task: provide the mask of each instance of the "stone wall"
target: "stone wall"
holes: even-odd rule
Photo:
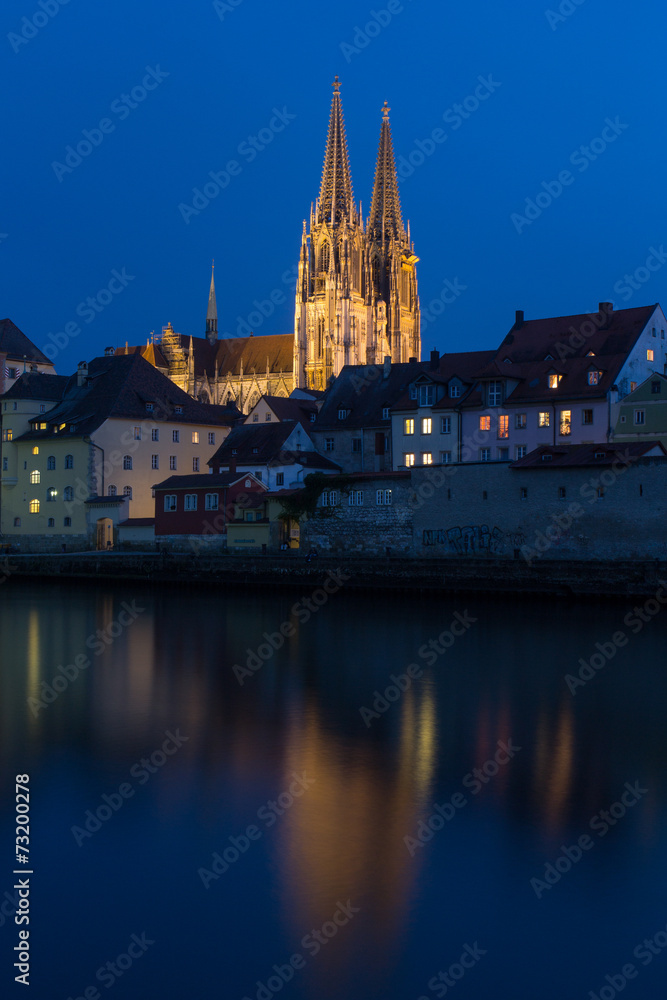
[[[363,492],[363,505],[350,505],[348,496],[341,494],[339,505],[333,509],[333,514],[328,513],[332,508],[325,508],[326,513],[317,515],[301,524],[301,552],[307,552],[313,546],[321,553],[343,553],[375,555],[384,555],[389,547],[392,554],[412,554],[412,507],[410,501],[412,490],[409,472],[362,476],[352,484],[351,490]],[[378,490],[392,490],[391,504],[380,504],[376,503]],[[332,489],[337,484],[332,476]]]

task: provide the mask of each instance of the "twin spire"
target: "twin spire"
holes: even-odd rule
[[[207,312],[206,321],[206,329],[205,334],[211,343],[217,341],[218,334],[217,325],[217,308],[214,281],[214,260],[213,262]]]

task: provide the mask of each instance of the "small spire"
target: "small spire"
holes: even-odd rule
[[[206,322],[206,327],[205,334],[212,345],[218,338],[217,319],[217,309],[214,279],[214,260],[213,260],[209,295]]]

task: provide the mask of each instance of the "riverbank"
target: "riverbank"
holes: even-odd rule
[[[519,559],[469,557],[438,559],[411,559],[396,557],[323,556],[308,563],[303,555],[287,554],[283,556],[215,555],[156,552],[84,552],[80,553],[10,555],[0,569],[0,577],[10,581],[11,577],[142,581],[165,585],[221,587],[316,587],[334,570],[344,575],[346,588],[422,592],[532,593],[566,597],[626,596],[653,596],[667,577],[667,563],[654,560],[545,560],[528,563]]]

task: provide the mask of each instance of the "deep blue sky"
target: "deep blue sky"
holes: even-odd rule
[[[651,247],[667,240],[665,217],[664,60],[660,58],[667,17],[660,5],[594,0],[560,5],[574,13],[550,27],[546,3],[404,1],[402,8],[358,53],[344,48],[386,3],[233,0],[230,4],[133,2],[94,4],[71,0],[24,45],[9,38],[40,10],[37,0],[5,0],[2,11],[4,55],[1,256],[2,316],[10,316],[41,348],[70,321],[82,330],[54,360],[63,374],[109,345],[140,342],[170,320],[180,332],[203,335],[211,257],[215,258],[220,333],[236,334],[239,320],[277,289],[285,294],[284,304],[254,329],[258,333],[292,332],[294,283],[284,284],[283,274],[297,262],[302,222],[318,192],[333,76],[340,75],[355,195],[368,212],[383,100],[390,102],[395,154],[407,156],[439,126],[448,137],[401,186],[404,217],[410,219],[419,265],[420,297],[424,311],[449,279],[467,287],[423,333],[423,351],[481,349],[495,346],[522,307],[528,317],[585,311],[610,298],[618,307],[665,300],[666,267],[629,296],[613,289],[619,280],[643,265]],[[178,208],[233,158],[242,169],[209,206],[185,223]],[[106,116],[115,126],[97,148],[59,182],[52,165]],[[567,168],[574,180],[520,235],[510,217]],[[135,277],[91,323],[76,315],[78,304],[107,286],[114,268]],[[442,116],[490,74],[501,86],[457,129]],[[296,116],[252,162],[238,145],[270,124],[274,107]],[[111,104],[143,81],[147,65],[169,74],[124,120]],[[601,135],[608,117],[628,127],[583,171],[569,156]]]

